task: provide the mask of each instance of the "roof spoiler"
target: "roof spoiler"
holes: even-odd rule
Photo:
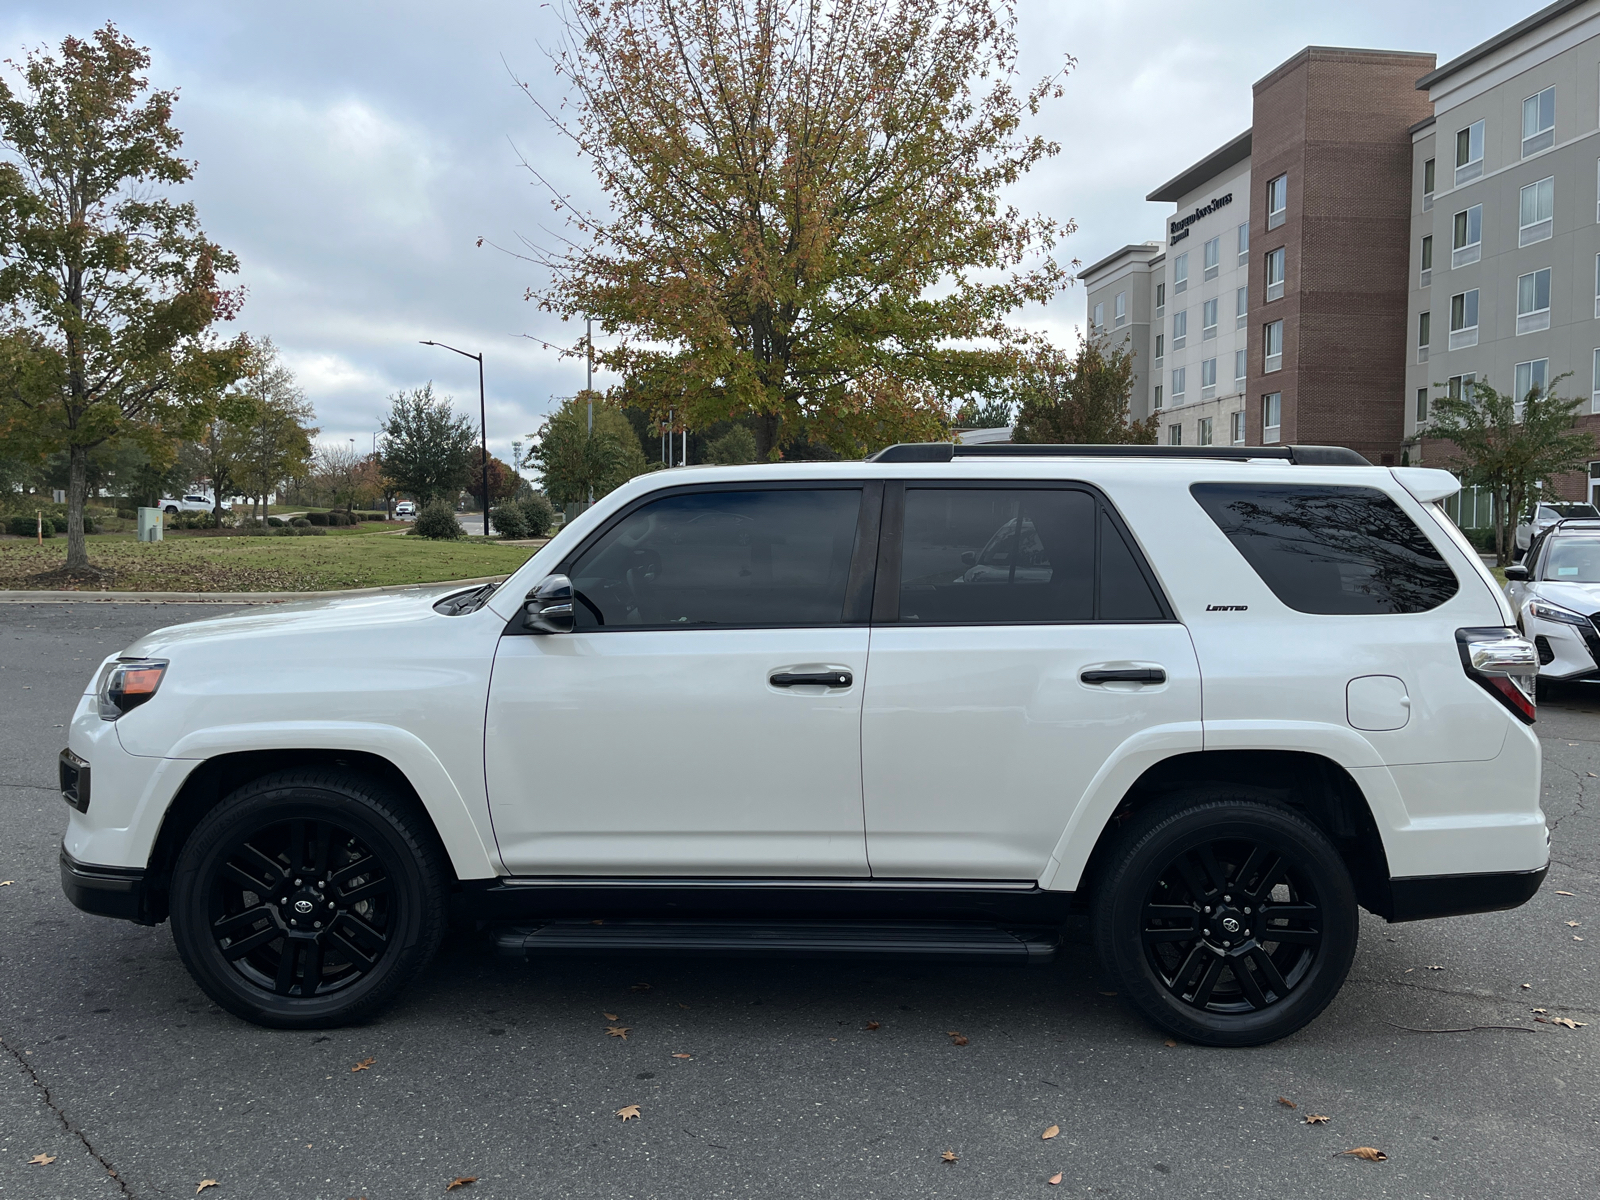
[[[1301,465],[1334,466],[1371,466],[1370,460],[1350,449],[1337,446],[1197,447],[1142,445],[1043,444],[1009,443],[968,445],[940,442],[895,444],[869,455],[866,461],[888,463],[944,463],[956,458],[1083,457],[1133,459],[1198,459],[1240,461],[1256,459],[1275,459]]]

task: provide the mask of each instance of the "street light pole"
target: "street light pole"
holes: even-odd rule
[[[592,441],[594,424],[592,379],[593,375],[592,330],[592,317],[586,317],[586,356],[587,368],[586,389],[587,411],[587,437]],[[592,483],[589,489],[589,505],[593,506],[594,498]]]
[[[477,362],[480,388],[480,453],[482,477],[483,521],[484,537],[489,536],[491,531],[489,510],[490,500],[489,475],[487,466],[486,419],[483,355],[469,353],[449,345],[429,340],[419,343],[444,348]]]

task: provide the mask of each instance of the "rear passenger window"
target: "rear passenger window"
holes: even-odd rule
[[[1073,489],[909,488],[906,493],[899,603],[900,622],[924,624],[994,624],[1162,620],[1166,614],[1143,571],[1114,522],[1091,493]]]
[[[1364,487],[1212,483],[1191,485],[1192,495],[1281,602],[1299,612],[1332,615],[1424,613],[1454,597],[1460,586],[1453,572],[1416,524],[1381,490]]]
[[[815,626],[841,623],[861,501],[860,488],[717,491],[673,495],[648,504],[623,518],[573,564],[570,574],[575,588],[577,628],[620,627]]]

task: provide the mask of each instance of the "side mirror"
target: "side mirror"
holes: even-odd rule
[[[552,574],[541,581],[528,595],[524,604],[523,626],[532,632],[548,634],[569,633],[573,631],[575,622],[572,583],[566,575]]]
[[[977,554],[973,551],[964,551],[960,556],[960,560],[964,565],[971,566],[975,564],[977,560]]]
[[[1528,569],[1525,565],[1512,565],[1505,568],[1503,573],[1508,582],[1523,582],[1529,580]]]

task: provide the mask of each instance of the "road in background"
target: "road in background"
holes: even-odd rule
[[[182,1197],[210,1178],[207,1198],[439,1197],[453,1178],[476,1176],[463,1198],[810,1197],[1153,1197],[1586,1197],[1600,1189],[1600,727],[1600,694],[1568,691],[1540,707],[1555,861],[1541,894],[1516,912],[1394,926],[1366,916],[1352,978],[1329,1010],[1304,1032],[1268,1048],[1228,1051],[1169,1045],[1111,996],[1085,946],[1042,968],[606,958],[529,964],[499,960],[480,937],[456,937],[395,1007],[367,1026],[312,1034],[264,1031],[219,1011],[182,970],[166,927],[147,929],[79,914],[60,894],[57,852],[66,814],[53,779],[67,719],[98,661],[154,627],[225,612],[215,605],[0,604],[0,881],[0,1093],[0,1198]],[[1535,1024],[1534,1009],[1588,1023],[1585,1028]],[[1339,1155],[1361,1145],[1383,1150],[1378,1164]],[[1499,1025],[1534,1031],[1407,1032]],[[622,1123],[616,1110],[637,1103],[641,1117]]]

